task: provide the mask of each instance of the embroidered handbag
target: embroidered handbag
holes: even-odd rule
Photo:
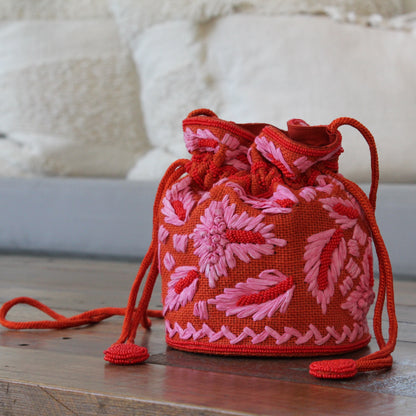
[[[310,364],[310,374],[323,378],[347,378],[361,372],[391,367],[397,333],[391,265],[374,216],[378,179],[378,158],[373,136],[361,123],[349,118],[338,118],[328,126],[310,126],[300,119],[289,120],[287,132],[265,124],[238,124],[222,120],[209,110],[201,109],[190,113],[183,123],[186,147],[192,156],[190,160],[178,160],[167,171],[160,183],[154,206],[154,224],[152,242],[135,279],[126,308],[102,308],[69,318],[58,315],[42,304],[29,298],[18,298],[5,304],[0,312],[1,323],[10,328],[62,328],[99,321],[115,314],[125,315],[121,336],[105,353],[105,360],[117,364],[136,364],[145,361],[149,356],[146,348],[133,344],[138,326],[151,327],[149,316],[165,317],[166,343],[175,349],[210,354],[258,356],[316,356],[342,354],[365,347],[371,339],[366,316],[374,299],[372,245],[374,244],[379,260],[379,285],[373,323],[380,350],[358,360],[346,359],[319,361]],[[338,173],[338,159],[342,151],[339,129],[342,125],[349,125],[359,130],[367,142],[371,152],[372,182],[369,197],[355,184]],[[7,311],[18,302],[32,304],[52,316],[56,321],[16,323],[5,320]],[[155,280],[160,272],[162,279],[163,311],[147,311]],[[389,318],[389,338],[387,343],[383,340],[381,318],[385,299]],[[139,288],[148,269],[148,275],[140,301],[136,302]]]

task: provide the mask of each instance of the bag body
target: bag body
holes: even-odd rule
[[[366,316],[374,299],[371,231],[358,202],[337,179],[327,173],[338,169],[338,157],[342,151],[340,134],[329,132],[325,126],[310,127],[299,119],[288,122],[288,131],[261,125],[238,125],[220,120],[212,114],[191,114],[184,122],[185,143],[193,157],[186,167],[188,174],[173,183],[165,192],[159,211],[158,249],[167,344],[177,349],[215,354],[267,356],[306,356],[344,353],[361,348],[371,341]]]
[[[154,204],[152,240],[136,276],[125,308],[99,308],[68,318],[58,314],[42,303],[27,297],[14,298],[0,308],[0,324],[12,329],[65,328],[95,323],[115,315],[125,315],[120,338],[104,351],[104,359],[112,364],[127,365],[143,363],[149,356],[147,348],[134,344],[138,327],[151,328],[151,317],[165,318],[166,344],[177,349],[208,354],[259,356],[308,356],[342,354],[365,347],[371,339],[366,316],[374,300],[373,245],[378,256],[379,280],[373,319],[373,329],[379,350],[358,359],[341,359],[312,362],[309,370],[312,375],[321,378],[344,379],[361,372],[391,368],[397,332],[391,263],[375,218],[376,198],[379,174],[377,153],[374,138],[365,126],[352,118],[340,118],[325,126],[311,126],[299,119],[289,120],[287,131],[265,124],[239,124],[219,119],[211,110],[201,109],[190,113],[183,123],[185,143],[192,159],[180,159],[169,167],[159,185]],[[362,134],[370,148],[372,179],[368,198],[358,186],[338,173],[338,159],[343,150],[339,128],[344,125],[352,126]],[[29,304],[47,313],[54,320],[15,322],[6,319],[7,312],[18,303]],[[162,279],[163,311],[148,310],[154,285],[160,272]],[[389,325],[387,342],[383,337],[382,316],[385,305],[387,310]],[[142,281],[146,280],[139,302],[137,298]]]

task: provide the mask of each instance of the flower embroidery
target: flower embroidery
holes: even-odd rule
[[[227,148],[225,152],[225,159],[224,164],[232,166],[239,170],[249,170],[250,166],[246,156],[249,149],[245,146],[241,145],[237,138],[226,133],[221,140],[217,137],[208,129],[197,129],[196,134],[188,127],[184,133],[185,144],[188,151],[191,153],[197,150],[201,152],[210,152],[214,153],[218,152],[220,145],[225,145]]]
[[[168,311],[175,311],[184,306],[192,300],[197,289],[200,275],[196,267],[184,266],[178,266],[171,275],[168,284],[168,291],[165,299],[163,312],[164,314]]]
[[[159,227],[158,234],[158,241],[161,243],[166,243],[166,241],[169,235],[169,231],[162,225]]]
[[[163,201],[163,207],[161,210],[165,217],[165,222],[173,225],[182,226],[189,218],[190,213],[196,202],[193,197],[193,193],[190,187],[191,179],[190,177],[186,177],[181,181],[175,184],[167,191]]]
[[[309,284],[308,289],[316,299],[318,304],[321,305],[323,314],[326,314],[327,307],[334,293],[334,288],[343,267],[347,254],[347,246],[343,236],[344,232],[341,228],[329,230],[315,234],[308,238],[304,256],[305,263],[304,272],[306,273],[305,282]]]
[[[317,186],[309,186],[305,187],[300,191],[299,196],[306,200],[308,202],[310,202],[316,198],[317,192],[323,192],[321,193],[331,194],[333,190],[334,184],[334,180],[330,176],[324,175],[319,175],[316,179]]]
[[[263,224],[264,215],[250,217],[246,212],[236,213],[236,204],[229,204],[229,196],[225,195],[222,201],[213,201],[204,212],[190,237],[194,242],[194,254],[199,256],[200,271],[208,278],[210,287],[214,288],[219,277],[227,275],[227,267],[232,268],[236,267],[236,258],[248,263],[251,259],[257,259],[264,255],[273,255],[275,246],[284,247],[288,241],[276,237],[273,232],[274,224]]]
[[[164,257],[163,263],[164,263],[165,268],[169,271],[170,271],[174,268],[176,263],[174,258],[171,253],[167,252]]]
[[[207,301],[203,300],[200,300],[202,301],[195,302],[194,306],[193,315],[201,319],[202,320],[207,320],[209,317],[207,305]]]
[[[341,304],[342,309],[348,310],[353,319],[359,322],[362,322],[366,320],[366,317],[370,307],[374,300],[375,296],[373,291],[366,276],[363,274],[360,278],[360,283],[356,287],[353,292],[351,292],[347,299],[345,303]]]
[[[351,256],[345,268],[348,274],[347,275],[343,281],[339,286],[340,291],[344,297],[350,292],[354,284],[354,280],[360,275],[361,271],[360,267],[359,266]]]
[[[261,209],[265,213],[269,214],[290,213],[295,205],[299,203],[298,198],[294,195],[290,189],[282,185],[278,185],[272,196],[268,198],[249,197],[243,188],[243,187],[233,182],[228,182],[225,186],[231,187],[238,195],[242,201],[256,209]]]
[[[253,204],[253,208],[261,208],[264,213],[276,214],[279,213],[289,213],[292,211],[292,207],[299,202],[296,196],[286,187],[282,185],[277,185],[276,189],[271,198],[257,203],[258,204]]]
[[[329,212],[329,216],[334,219],[337,224],[339,224],[342,229],[346,229],[354,227],[357,224],[358,220],[361,216],[361,211],[359,206],[355,199],[344,199],[336,197],[331,197],[329,198],[322,199],[319,201],[323,204],[323,208]]]
[[[219,295],[214,299],[209,299],[207,303],[216,305],[216,308],[221,311],[225,311],[227,316],[235,315],[239,318],[252,317],[254,321],[260,320],[266,317],[272,317],[278,311],[282,313],[286,312],[292,298],[295,287],[292,278],[286,276],[277,270],[272,269],[261,272],[258,278],[249,278],[244,282],[240,282],[233,288],[225,288],[224,293]]]
[[[173,245],[175,250],[182,253],[185,253],[187,248],[189,236],[187,235],[174,234],[173,237]]]
[[[320,158],[314,159],[310,159],[305,156],[302,156],[296,160],[293,163],[299,170],[302,173],[306,171],[311,167],[317,163],[320,162],[329,160],[335,157],[341,152],[342,152],[342,148],[341,147],[337,147],[336,149],[331,152]]]
[[[257,148],[262,154],[265,158],[274,164],[286,177],[290,178],[294,178],[296,176],[289,165],[284,158],[280,148],[275,146],[275,144],[263,136],[257,136],[255,141]]]
[[[184,132],[184,139],[187,150],[191,153],[196,150],[207,152],[214,152],[218,150],[220,142],[218,138],[208,129],[197,129],[197,132],[195,133],[188,127]]]

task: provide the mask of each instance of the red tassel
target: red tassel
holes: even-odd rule
[[[104,359],[109,362],[113,364],[122,365],[127,365],[138,364],[142,363],[148,359],[149,355],[147,348],[131,343],[127,343],[123,344],[115,344],[111,345],[108,349],[104,351]]]
[[[343,379],[350,378],[356,375],[358,371],[355,360],[351,359],[338,359],[336,360],[329,360],[313,362],[310,366],[309,370],[310,374],[314,376],[319,378],[330,379]]]

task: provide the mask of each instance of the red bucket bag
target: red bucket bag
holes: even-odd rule
[[[209,110],[201,109],[190,113],[183,123],[185,144],[192,157],[174,162],[161,180],[154,204],[154,221],[152,242],[135,279],[126,308],[102,308],[68,318],[57,314],[41,303],[29,298],[18,298],[6,303],[0,311],[0,323],[10,328],[65,328],[99,321],[116,314],[125,315],[121,336],[105,353],[105,360],[115,364],[138,364],[149,357],[147,349],[133,343],[139,325],[150,328],[149,316],[164,317],[167,344],[175,349],[210,354],[256,356],[316,356],[342,354],[365,347],[371,338],[366,315],[374,299],[373,244],[379,260],[379,283],[373,323],[379,350],[358,360],[342,359],[312,362],[310,374],[322,378],[349,378],[360,372],[390,368],[397,335],[392,274],[389,257],[374,216],[379,173],[376,146],[372,135],[362,124],[352,118],[339,118],[327,126],[310,126],[300,119],[289,120],[287,132],[266,124],[238,124],[222,120]],[[349,125],[359,130],[369,145],[371,155],[372,181],[369,197],[355,184],[338,173],[338,159],[342,151],[339,127]],[[14,322],[6,321],[6,314],[13,305],[24,302],[47,312],[56,321]],[[148,304],[159,272],[162,278],[163,311],[148,311]],[[387,342],[383,339],[381,318],[385,300],[389,319],[389,337]],[[137,304],[138,291],[147,270],[149,270],[141,299]]]

